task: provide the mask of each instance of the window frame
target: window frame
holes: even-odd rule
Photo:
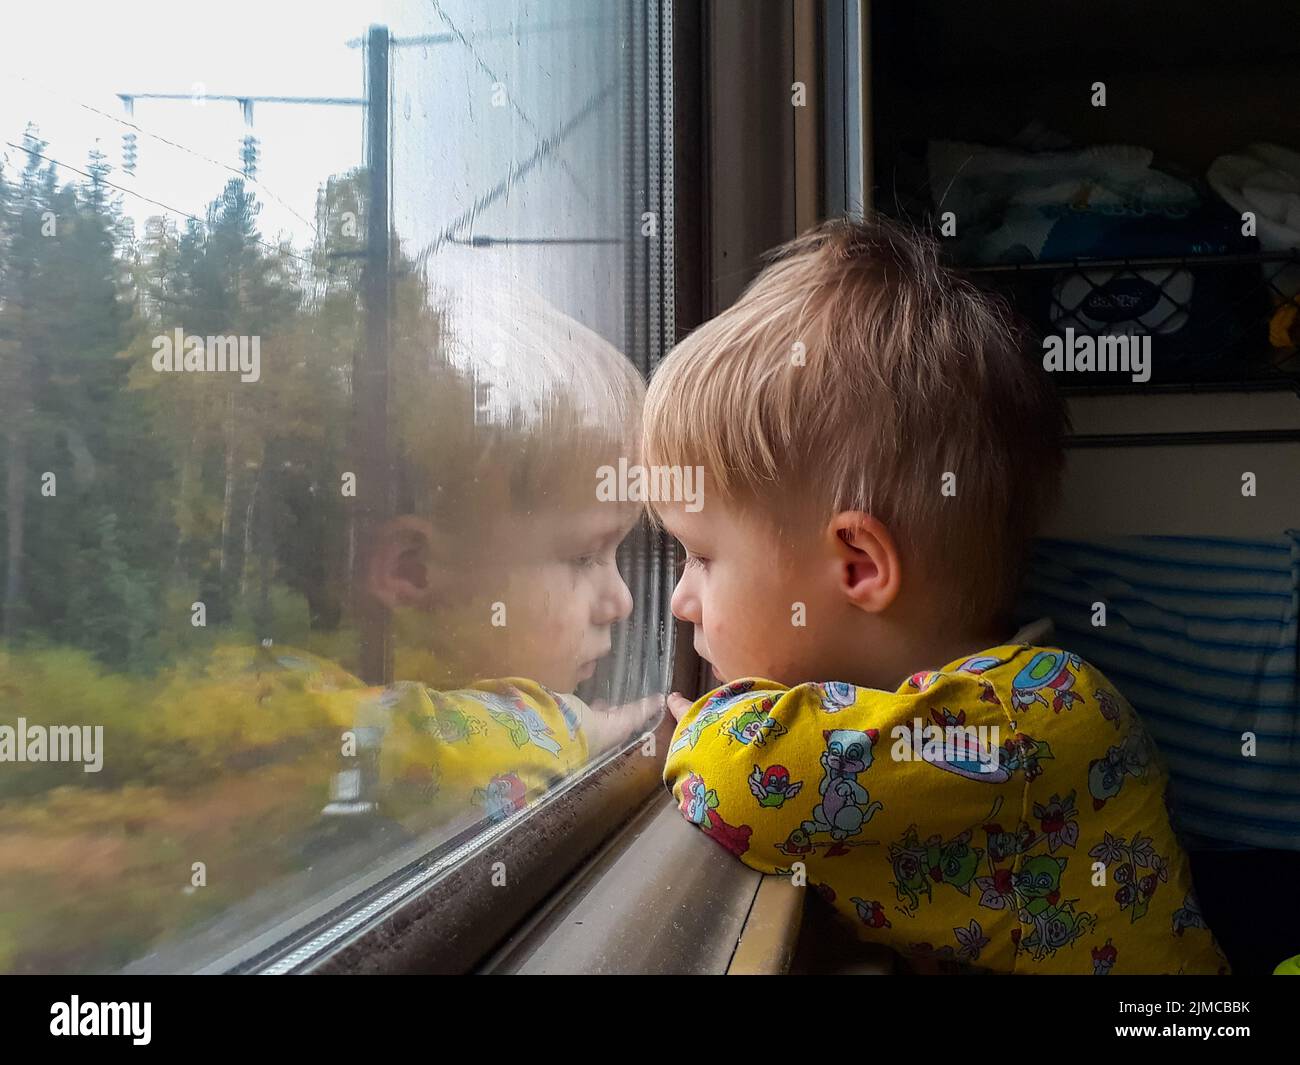
[[[444,856],[414,862],[373,900],[342,915],[317,931],[230,971],[266,974],[455,974],[469,972],[577,868],[662,788],[662,758],[645,753],[645,741],[640,736],[601,763],[584,772],[496,828],[480,833]],[[672,718],[665,714],[653,732],[653,752],[665,752],[674,732]],[[492,887],[495,863],[506,875],[501,887]]]
[[[773,65],[790,75],[780,92],[800,74],[809,75],[832,30],[828,25],[844,0],[831,0],[828,13],[818,0],[793,0],[754,11],[708,0],[653,0],[648,47],[635,50],[630,62],[656,66],[664,101],[657,129],[644,143],[659,146],[656,154],[624,145],[637,177],[644,177],[642,209],[660,211],[662,241],[629,245],[629,280],[642,283],[639,308],[629,305],[627,352],[647,378],[671,345],[730,304],[761,266],[763,251],[792,237],[836,182],[823,163],[826,84],[810,76],[811,111],[786,110],[779,124],[766,112]],[[643,812],[663,800],[662,765],[676,725],[665,711],[654,730],[650,755],[639,736],[499,826],[424,855],[314,926],[224,971],[237,972],[333,974],[466,973],[476,970]],[[671,689],[694,697],[711,687],[706,665],[694,651],[690,624],[672,621]],[[668,545],[653,543],[636,594],[665,599],[675,575]],[[632,127],[650,129],[650,116],[634,88],[646,83],[635,74],[633,98],[624,102]],[[488,890],[495,862],[504,863],[505,885]],[[668,281],[656,295],[650,280],[655,274]],[[640,5],[623,0],[626,18]],[[846,17],[864,16],[850,5]]]
[[[282,936],[270,931],[205,970],[215,972],[273,974],[411,973],[462,973],[471,971],[541,903],[662,789],[662,764],[676,724],[665,711],[650,737],[638,736],[498,826],[464,832],[462,841],[418,842],[391,863],[400,867],[310,923]],[[677,337],[703,320],[698,259],[701,213],[687,209],[684,229],[676,217],[677,204],[699,189],[700,147],[692,133],[701,122],[700,10],[691,0],[651,0],[644,41],[632,39],[629,83],[623,106],[630,132],[647,134],[639,147],[631,135],[624,146],[629,167],[628,202],[638,208],[632,232],[639,233],[642,210],[658,213],[660,240],[629,240],[627,355],[647,378]],[[667,631],[669,619],[662,615],[674,576],[670,540],[651,534],[649,556],[635,575],[634,598],[650,610],[643,631]],[[687,630],[673,624],[671,688],[692,693],[699,691],[701,665]],[[635,28],[638,0],[624,0],[624,18]],[[498,861],[506,874],[502,887],[490,888]],[[657,99],[646,100],[646,84]]]

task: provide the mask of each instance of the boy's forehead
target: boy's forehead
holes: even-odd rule
[[[795,518],[792,523],[772,520],[754,511],[717,500],[707,500],[699,510],[693,511],[681,503],[659,504],[656,510],[661,523],[668,533],[681,540],[689,547],[711,549],[741,541],[776,550],[799,550],[807,544],[807,537],[812,526]]]
[[[720,518],[718,505],[707,503],[697,511],[688,510],[684,503],[661,503],[657,508],[659,518],[666,530],[678,538],[704,537],[717,529]]]
[[[621,540],[633,528],[642,510],[631,504],[601,504],[548,513],[539,520],[551,540],[566,543],[597,543],[614,540]]]

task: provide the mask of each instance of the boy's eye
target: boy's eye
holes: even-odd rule
[[[709,560],[692,555],[687,555],[685,562],[685,569],[693,568],[706,569]]]
[[[571,564],[578,568],[591,568],[600,564],[602,557],[598,554],[589,554],[572,559]]]

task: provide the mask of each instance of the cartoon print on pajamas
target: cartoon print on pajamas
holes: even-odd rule
[[[1061,877],[1068,863],[1067,858],[1039,855],[1027,859],[1013,878],[1013,886],[1020,905],[1019,920],[1024,924],[1032,924],[1032,930],[1028,936],[1022,936],[1022,929],[1013,930],[1012,936],[1019,950],[1032,951],[1034,960],[1039,960],[1071,944],[1095,926],[1097,919],[1092,913],[1075,911],[1076,899],[1060,900]]]
[[[681,740],[691,726],[682,719],[675,758],[664,772],[686,818],[761,872],[798,870],[844,920],[844,931],[956,972],[968,965],[1000,972],[1080,973],[1213,972],[1227,968],[1191,894],[1189,869],[1160,799],[1167,780],[1158,752],[1129,704],[1092,666],[1063,650],[1009,645],[904,679],[893,693],[831,681],[781,688],[757,678],[749,692],[721,691],[697,704],[703,711],[726,708],[694,739]],[[921,757],[886,759],[879,746],[901,724],[913,733],[923,724]],[[992,763],[1000,782],[990,789],[980,767]],[[1105,866],[1105,887],[1091,885],[1096,862]]]
[[[723,687],[714,693],[678,738],[674,741],[669,750],[670,755],[682,749],[694,750],[705,728],[721,720],[726,710],[734,703],[750,693],[754,685],[753,680],[743,680]]]
[[[728,723],[725,733],[729,739],[745,745],[765,746],[767,738],[785,735],[787,730],[768,713],[776,703],[775,697],[765,697],[753,707],[735,716]]]
[[[692,772],[681,785],[682,795],[679,808],[685,819],[693,823],[723,847],[738,857],[748,850],[752,828],[746,825],[734,826],[725,822],[717,812],[719,801],[715,790],[708,788],[702,777]]]
[[[1095,693],[1100,712],[1105,719],[1111,721],[1117,731],[1121,726],[1121,720],[1124,715],[1124,709],[1118,697],[1115,694],[1099,687]]]
[[[1000,764],[1010,776],[1023,770],[1025,776],[1025,780],[1031,782],[1041,776],[1045,769],[1040,762],[1055,758],[1048,743],[1022,733],[1016,733],[1013,738],[1004,742],[1001,749]]]
[[[826,682],[818,685],[822,692],[821,707],[826,713],[835,713],[855,703],[857,698],[857,690],[855,685],[843,682]]]
[[[1112,939],[1108,937],[1103,947],[1094,947],[1090,950],[1093,963],[1093,975],[1108,975],[1113,967],[1118,956],[1118,949],[1112,944]]]
[[[1002,663],[1004,659],[994,655],[981,654],[966,659],[955,668],[954,672],[964,672],[976,675],[980,675],[989,669]]]
[[[1035,831],[1023,820],[1014,831],[1005,831],[1000,823],[984,824],[990,868],[995,874],[995,878],[977,878],[976,885],[983,893],[1006,896],[1010,885],[1009,878],[997,879],[998,864],[1027,852],[1045,842],[1051,855],[1062,847],[1076,847],[1079,834],[1074,791],[1064,797],[1054,794],[1047,803],[1033,803],[1033,812],[1039,823],[1039,830]],[[982,898],[980,904],[999,909],[1003,906],[990,898]]]
[[[966,728],[966,711],[955,713],[945,707],[931,710],[931,719],[944,734],[942,749],[925,755],[923,762],[955,774],[965,779],[991,784],[1004,782],[1010,778],[1011,770],[1001,759],[1001,748],[989,748],[980,739],[976,728]],[[949,747],[953,756],[949,760]]]
[[[765,772],[756,764],[748,780],[751,791],[758,800],[760,806],[770,808],[780,808],[787,799],[793,798],[802,790],[803,782],[791,782],[788,769],[780,765],[771,765]]]
[[[1056,650],[1043,650],[1036,653],[1012,680],[1012,703],[1015,710],[1025,709],[1039,703],[1059,713],[1061,709],[1071,709],[1076,701],[1082,701],[1082,695],[1072,690],[1076,680],[1074,672],[1082,668],[1082,662],[1077,654]],[[1046,695],[1050,693],[1052,697],[1050,703]]]
[[[495,822],[503,821],[513,813],[522,810],[527,806],[525,785],[515,772],[493,776],[485,788],[473,790],[473,798],[475,802],[484,806],[489,819]]]
[[[1054,856],[1059,848],[1075,848],[1079,834],[1074,791],[1063,797],[1055,793],[1047,803],[1033,803],[1033,814],[1038,823],[1037,831],[1024,821],[1010,832],[997,823],[985,824],[989,876],[975,877],[974,884],[980,892],[979,906],[991,909],[1015,909],[1022,925],[1032,926],[1027,936],[1022,927],[1011,931],[1017,951],[1031,952],[1037,961],[1074,942],[1095,927],[1097,919],[1092,913],[1075,911],[1076,899],[1061,900],[1060,883],[1069,859]],[[1029,854],[1032,850],[1045,846],[1049,853]]]
[[[814,807],[811,820],[802,822],[801,829],[811,840],[817,834],[828,834],[837,846],[832,847],[827,857],[845,853],[842,843],[858,833],[877,811],[884,808],[882,803],[871,801],[867,789],[858,782],[858,775],[866,772],[872,764],[872,750],[878,738],[878,731],[874,729],[865,731],[841,729],[822,731],[826,746],[820,760],[825,772],[818,788],[822,801]]]
[[[944,676],[940,671],[922,671],[911,676],[907,683],[919,693],[923,693],[931,688],[939,680]]]
[[[1169,860],[1155,851],[1152,838],[1135,833],[1131,842],[1105,831],[1103,842],[1089,849],[1089,856],[1104,864],[1112,881],[1119,886],[1114,895],[1121,911],[1129,911],[1130,923],[1134,923],[1146,915],[1160,883],[1168,882]],[[1176,926],[1178,917],[1176,910],[1173,920]]]
[[[956,940],[960,944],[957,954],[958,959],[974,962],[979,959],[981,950],[990,944],[990,938],[984,935],[982,927],[977,920],[972,919],[967,927],[953,929]]]
[[[552,731],[539,714],[525,703],[518,693],[509,699],[496,693],[486,692],[477,692],[470,696],[488,708],[489,716],[505,728],[515,746],[521,748],[531,743],[553,755],[559,756],[561,748]]]
[[[446,743],[466,742],[471,736],[484,734],[487,730],[486,724],[479,719],[465,713],[457,707],[452,700],[431,689],[425,690],[435,709],[435,717],[423,716],[419,726],[422,731],[432,734]]]
[[[964,895],[968,895],[984,850],[969,847],[974,828],[967,828],[946,842],[938,833],[921,842],[916,825],[912,824],[906,831],[901,841],[890,844],[888,855],[895,878],[890,884],[895,888],[897,900],[906,904],[899,909],[908,916],[915,916],[922,895],[933,902],[933,886],[938,883],[947,884]],[[1002,805],[1003,799],[998,796],[985,820],[993,818]]]
[[[1094,809],[1100,810],[1107,801],[1120,793],[1125,777],[1130,776],[1140,779],[1144,777],[1153,755],[1144,733],[1135,731],[1128,734],[1121,743],[1110,747],[1103,758],[1092,760],[1089,765],[1088,780],[1089,791],[1092,796]]]
[[[790,833],[786,840],[775,845],[777,850],[790,857],[798,857],[815,853],[816,848],[809,833],[800,828],[795,828]]]
[[[1197,928],[1204,929],[1206,925],[1200,911],[1199,904],[1194,892],[1188,892],[1184,898],[1182,907],[1176,910],[1172,917],[1172,928],[1175,935],[1182,936],[1186,928]]]
[[[906,904],[901,908],[908,917],[915,915],[922,895],[929,901],[933,901],[933,885],[944,882],[963,894],[967,894],[982,851],[968,847],[970,835],[969,830],[945,843],[939,835],[930,836],[923,844],[914,825],[909,827],[901,842],[890,845],[889,857],[896,880],[890,883],[895,887],[897,900]]]
[[[855,906],[858,916],[866,926],[873,928],[891,928],[892,924],[885,915],[885,910],[882,903],[874,900],[867,901],[855,896],[850,899]]]
[[[546,694],[557,704],[566,726],[570,739],[576,738],[580,727],[579,715],[571,706],[563,695],[543,685],[539,685]]]

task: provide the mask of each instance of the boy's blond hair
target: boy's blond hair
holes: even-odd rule
[[[461,280],[456,288],[442,291],[436,304],[434,347],[420,343],[395,357],[393,404],[399,429],[396,442],[403,488],[398,509],[452,522],[468,544],[481,540],[481,527],[511,514],[572,510],[597,502],[598,467],[625,459],[635,463],[641,440],[640,416],[646,387],[634,364],[606,339],[519,284],[504,286],[490,279]]]
[[[1064,407],[1045,375],[1023,350],[1023,334],[1004,305],[941,265],[936,242],[879,217],[863,224],[842,220],[822,224],[779,249],[736,304],[692,333],[665,359],[651,382],[645,406],[645,462],[704,466],[712,496],[770,519],[781,530],[850,509],[868,512],[890,528],[907,565],[951,585],[960,620],[979,625],[1002,620],[1026,542],[1053,501],[1063,461]]]

